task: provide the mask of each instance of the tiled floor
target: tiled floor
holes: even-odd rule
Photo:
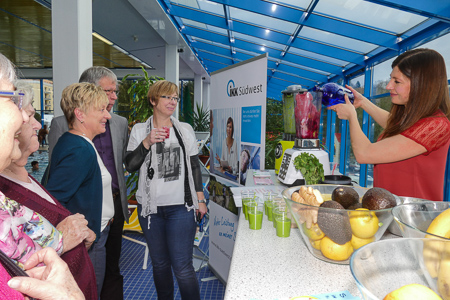
[[[123,239],[123,245],[120,265],[122,273],[124,277],[124,295],[126,300],[151,299],[157,299],[157,296],[153,281],[151,262],[149,257],[148,267],[145,271],[142,268],[145,247],[136,243]],[[206,300],[218,300],[224,298],[225,288],[223,284],[218,279],[202,282],[201,279],[214,276],[205,262],[206,267],[200,269],[197,273],[197,277],[199,281],[201,299]],[[207,236],[202,239],[200,248],[208,255],[209,240]],[[141,234],[127,232],[126,235],[133,238],[141,241],[145,241]],[[178,292],[178,286],[174,277],[175,287],[175,295],[174,299],[182,299]],[[195,254],[201,254],[195,250]]]

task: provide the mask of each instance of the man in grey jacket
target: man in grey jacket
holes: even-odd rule
[[[93,140],[95,146],[104,164],[112,176],[112,188],[115,212],[113,220],[106,245],[106,268],[104,281],[102,291],[97,291],[101,299],[123,299],[123,277],[120,272],[119,263],[121,251],[122,239],[122,232],[125,220],[128,221],[128,212],[127,189],[124,176],[123,161],[128,141],[128,123],[126,118],[117,115],[111,112],[111,110],[117,98],[117,77],[112,71],[104,67],[94,66],[84,71],[80,77],[79,82],[87,82],[95,84],[103,88],[109,99],[109,105],[106,107],[112,118],[108,120],[105,133],[97,135]],[[52,120],[48,137],[49,145],[49,162],[51,157],[51,152],[62,134],[69,130],[65,115],[56,117]]]

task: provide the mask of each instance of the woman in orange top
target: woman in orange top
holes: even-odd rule
[[[374,164],[374,187],[384,188],[399,196],[407,196],[439,201],[443,200],[444,181],[446,162],[450,141],[450,101],[445,63],[443,57],[436,51],[422,48],[404,52],[393,61],[390,81],[386,87],[390,92],[392,106],[389,112],[378,107],[351,87],[347,86],[356,97],[353,106],[346,96],[346,104],[340,104],[328,108],[336,111],[338,117],[349,121],[352,148],[358,163]],[[360,127],[355,108],[362,108],[384,129],[377,142],[373,143],[366,137]]]

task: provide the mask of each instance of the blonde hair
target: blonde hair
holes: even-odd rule
[[[149,102],[150,107],[153,107],[151,100],[155,102],[155,105],[157,105],[161,96],[166,95],[171,95],[177,92],[177,96],[179,90],[177,85],[176,84],[166,80],[159,80],[150,86],[147,96],[147,98]]]
[[[101,87],[95,85],[91,83],[75,83],[68,86],[64,89],[62,93],[62,97],[60,105],[68,122],[70,129],[75,121],[75,107],[86,113],[93,109],[99,108],[108,104],[108,99],[106,94]]]

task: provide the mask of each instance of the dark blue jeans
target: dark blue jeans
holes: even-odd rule
[[[162,206],[157,208],[157,214],[150,214],[150,229],[148,229],[148,218],[141,217],[142,206],[138,205],[138,211],[139,221],[148,245],[153,268],[153,273],[156,290],[158,295],[158,299],[168,299],[172,300],[174,296],[174,286],[172,270],[177,280],[182,299],[191,300],[200,299],[200,294],[198,280],[193,265],[193,249],[196,230],[196,224],[193,210],[188,212],[184,205]]]

